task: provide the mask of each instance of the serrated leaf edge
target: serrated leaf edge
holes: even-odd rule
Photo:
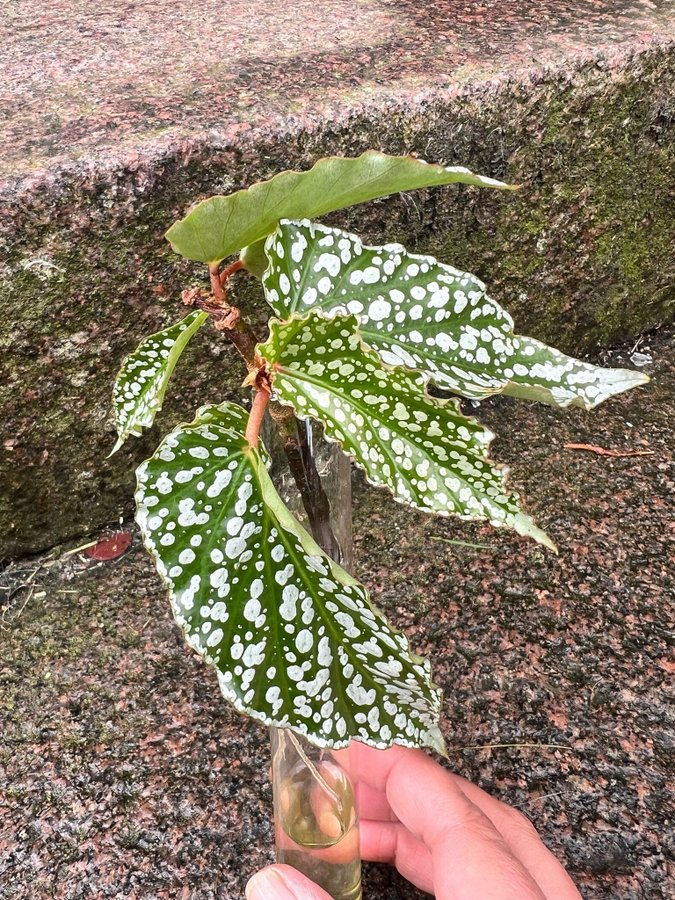
[[[467,416],[462,412],[459,400],[455,398],[439,398],[429,394],[427,388],[432,379],[423,372],[403,366],[397,366],[384,362],[376,351],[367,344],[361,334],[357,316],[339,311],[332,311],[328,314],[319,309],[312,309],[304,316],[295,313],[288,319],[283,320],[273,316],[268,320],[269,336],[265,342],[260,342],[255,350],[262,355],[261,349],[267,342],[272,340],[274,329],[294,321],[308,320],[312,316],[329,321],[339,317],[356,319],[357,325],[355,332],[359,339],[360,349],[369,357],[386,371],[394,372],[399,369],[420,383],[421,391],[431,403],[440,407],[451,405],[467,420],[481,429],[483,437],[480,443],[483,452],[482,459],[490,464],[501,476],[505,487],[510,473],[510,468],[489,458],[489,448],[495,437],[494,433],[473,416]],[[451,517],[470,522],[487,521],[494,527],[512,530],[524,537],[529,537],[545,546],[557,554],[558,550],[555,544],[545,532],[539,528],[528,514],[523,512],[513,517],[513,525],[490,521],[487,516],[467,516],[454,512],[438,512],[434,513],[444,517]],[[398,504],[432,515],[429,510],[399,498],[388,485],[372,481],[357,459],[324,429],[324,437],[328,442],[338,444],[343,452],[362,472],[367,482],[377,488],[386,490]],[[294,407],[293,403],[273,394],[275,400],[284,406],[292,408],[299,419],[306,421],[312,418]],[[517,491],[512,491],[513,498],[520,506],[521,498]],[[269,374],[273,390],[275,374],[272,367]]]
[[[346,748],[353,739],[379,749],[385,749],[394,745],[416,748],[421,747],[420,743],[402,738],[396,738],[386,742],[366,741],[356,737],[335,741],[327,740],[313,735],[280,719],[271,718],[259,713],[244,703],[226,684],[217,665],[206,660],[204,652],[191,642],[167,572],[154,544],[148,540],[140,519],[143,493],[141,477],[151,458],[143,461],[136,469],[136,488],[134,494],[136,505],[136,519],[144,548],[153,560],[155,567],[168,594],[174,619],[180,628],[187,643],[208,667],[215,670],[221,694],[240,712],[270,727],[277,727],[289,729],[319,747],[338,749]],[[413,652],[408,637],[402,631],[391,624],[388,619],[373,602],[370,593],[366,587],[329,557],[324,552],[288,509],[273,484],[266,467],[265,458],[269,459],[269,453],[260,441],[260,451],[250,446],[247,451],[252,457],[252,466],[258,473],[263,498],[283,527],[288,529],[312,555],[319,556],[335,576],[339,572],[339,580],[361,588],[364,592],[366,602],[376,617],[385,621],[392,633],[399,635],[405,640],[408,654],[413,664],[421,666],[427,674],[427,682],[430,692],[436,696],[439,715],[442,708],[443,691],[433,680],[431,674],[431,661]],[[200,418],[215,406],[208,404],[199,408],[192,422],[179,424],[166,435],[156,449],[154,457],[179,431],[202,424]],[[443,756],[448,757],[447,747],[438,724],[436,730],[427,732],[425,744]],[[239,405],[226,402],[214,408]]]

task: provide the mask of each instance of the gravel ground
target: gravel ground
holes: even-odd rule
[[[672,617],[674,596],[671,427],[675,414],[672,336],[662,332],[643,339],[638,351],[652,353],[651,384],[588,414],[502,400],[483,404],[480,416],[499,434],[492,455],[512,465],[512,479],[561,550],[557,557],[513,535],[414,514],[358,481],[355,496],[356,567],[380,607],[405,631],[418,651],[433,656],[435,677],[445,690],[444,726],[454,769],[529,814],[551,848],[567,863],[586,898],[664,898],[674,896],[667,870],[673,811],[668,805],[675,743],[672,727]],[[8,566],[1,575],[0,750],[0,898],[241,898],[249,873],[272,858],[267,731],[232,712],[216,692],[215,679],[185,647],[153,571],[135,536],[130,550],[119,560],[99,563],[67,548]],[[366,867],[365,896],[371,900],[411,900],[422,897],[385,867]],[[570,441],[609,449],[651,451],[650,455],[613,457],[563,448]],[[625,365],[632,348],[623,348],[609,361]]]

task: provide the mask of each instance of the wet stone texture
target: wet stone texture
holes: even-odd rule
[[[123,357],[146,334],[179,318],[179,288],[203,279],[203,271],[174,258],[162,232],[198,198],[242,187],[287,167],[306,167],[326,153],[353,155],[370,147],[457,164],[524,185],[517,195],[465,189],[432,190],[383,201],[332,218],[371,241],[396,240],[475,273],[489,283],[496,298],[515,315],[520,329],[579,355],[672,319],[672,127],[674,7],[663,0],[601,0],[563,4],[557,0],[485,0],[479,3],[413,3],[406,0],[228,3],[203,0],[196,16],[190,6],[162,0],[92,4],[79,0],[4,3],[0,37],[3,55],[0,185],[0,484],[0,558],[35,552],[113,521],[128,510],[133,468],[157,442],[159,430],[106,462],[113,439],[110,405],[111,381]],[[242,375],[220,340],[205,329],[175,375],[178,400],[162,415],[161,429],[189,416],[199,403],[232,394]],[[238,295],[255,321],[263,313],[258,292],[248,285]]]
[[[433,657],[435,678],[445,691],[443,722],[452,768],[529,814],[549,846],[566,862],[587,900],[655,900],[672,896],[667,860],[672,858],[672,811],[668,798],[673,779],[672,624],[675,591],[672,519],[675,368],[672,334],[663,330],[598,360],[624,366],[634,351],[651,357],[651,383],[588,414],[502,399],[481,405],[480,416],[498,434],[493,456],[511,465],[513,482],[527,498],[526,507],[550,533],[561,549],[558,557],[508,533],[413,513],[355,479],[356,570],[390,619],[405,630],[416,650]],[[94,562],[76,548],[12,564],[2,574],[2,655],[0,665],[0,898],[241,898],[249,873],[272,858],[268,740],[265,729],[235,714],[219,697],[215,678],[184,645],[152,567],[135,538],[129,553],[116,561]],[[368,900],[416,900],[422,897],[387,868],[368,866],[365,879]],[[645,455],[613,457],[563,447],[568,442]]]

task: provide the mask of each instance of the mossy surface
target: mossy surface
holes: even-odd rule
[[[106,461],[114,439],[109,401],[113,377],[123,357],[146,334],[182,316],[180,289],[203,278],[199,270],[173,256],[162,233],[192,202],[210,194],[235,189],[289,167],[305,167],[326,153],[355,154],[372,146],[394,153],[411,152],[524,184],[518,194],[460,189],[431,190],[380,201],[330,218],[370,240],[401,240],[416,252],[430,252],[483,278],[523,330],[579,355],[672,318],[672,220],[668,194],[673,182],[672,132],[668,132],[673,90],[673,59],[668,47],[653,46],[617,62],[597,61],[513,81],[426,100],[322,124],[316,131],[281,135],[261,132],[230,146],[203,147],[186,158],[182,148],[150,160],[99,169],[83,163],[55,173],[52,182],[17,190],[0,224],[3,281],[0,304],[0,400],[4,422],[0,459],[0,556],[20,556],[116,520],[130,509],[134,468],[173,421],[190,417],[200,403],[238,396],[241,371],[229,347],[209,328],[198,335],[176,370],[174,395],[153,433]],[[263,332],[264,310],[255,283],[238,289],[240,297]]]

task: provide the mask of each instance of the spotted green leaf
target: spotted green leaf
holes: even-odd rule
[[[143,429],[151,426],[157,413],[161,409],[168,383],[174,368],[187,343],[208,317],[206,313],[195,311],[190,313],[180,322],[145,338],[133,353],[126,358],[117,376],[113,391],[113,402],[118,438],[111,455],[121,447],[129,435],[140,435]]]
[[[205,262],[216,262],[263,239],[272,232],[281,218],[314,218],[335,210],[355,205],[394,193],[433,186],[457,183],[506,189],[510,186],[499,181],[474,174],[464,167],[450,167],[428,163],[409,156],[398,157],[371,150],[355,158],[328,157],[319,161],[308,172],[284,171],[267,180],[227,196],[214,196],[195,206],[185,217],[170,228],[166,236],[175,251],[189,259]],[[260,249],[248,251],[248,258],[262,260]]]
[[[513,339],[514,352],[503,372],[510,379],[503,389],[504,394],[529,400],[536,400],[561,407],[576,406],[590,410],[611,397],[648,382],[650,377],[635,370],[619,368],[604,368],[573,358],[532,338],[519,336]]]
[[[361,341],[356,316],[339,314],[329,318],[316,309],[303,318],[295,317],[286,322],[270,319],[270,338],[256,349],[267,360],[276,397],[284,404],[293,406],[300,418],[312,417],[324,422],[327,438],[339,441],[374,484],[388,487],[399,501],[426,512],[490,521],[494,525],[509,527],[554,549],[550,540],[519,507],[517,496],[504,488],[505,475],[486,458],[492,435],[473,419],[463,416],[456,401],[431,399],[425,392],[424,376],[399,367],[388,367]]]
[[[266,296],[276,315],[282,318],[317,307],[330,313],[341,311],[357,314],[363,340],[377,351],[384,362],[421,371],[440,386],[469,398],[480,399],[497,392],[562,406],[575,405],[590,409],[613,395],[649,380],[643,373],[622,369],[605,369],[572,358],[533,339],[514,335],[512,317],[487,295],[485,285],[473,275],[455,269],[427,256],[410,254],[400,245],[365,247],[357,236],[309,222],[282,221],[265,246],[270,265],[263,279]]]
[[[431,682],[430,664],[412,655],[407,641],[370,605],[366,589],[326,556],[286,508],[273,486],[266,469],[267,453],[251,448],[244,435],[248,413],[233,403],[201,408],[194,422],[177,427],[138,470],[137,517],[145,543],[168,587],[175,617],[190,644],[216,670],[222,693],[237,709],[269,725],[291,728],[319,745],[342,747],[352,738],[383,748],[393,743],[434,747],[443,753],[443,740],[438,727],[441,693]]]

